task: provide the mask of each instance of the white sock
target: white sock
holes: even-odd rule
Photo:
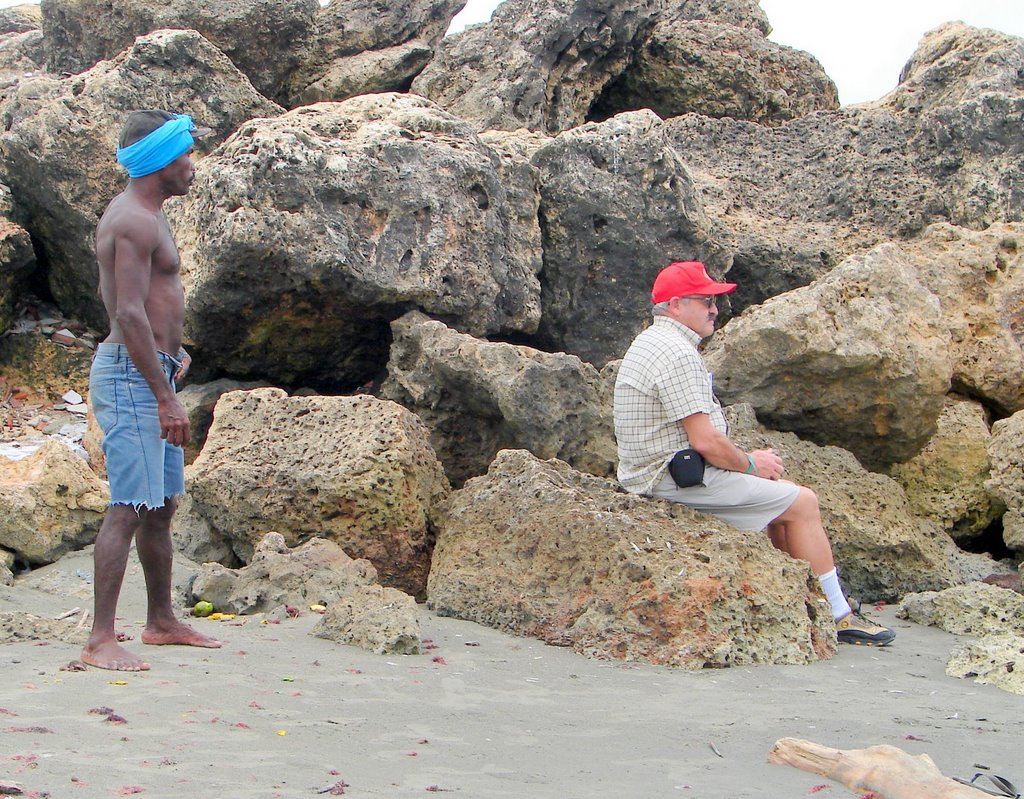
[[[821,587],[831,605],[834,620],[838,620],[851,613],[852,609],[847,600],[840,585],[836,568],[817,577]]]

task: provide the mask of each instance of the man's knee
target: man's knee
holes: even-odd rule
[[[177,508],[177,498],[165,498],[165,503],[163,507],[148,510],[145,512],[147,521],[152,524],[169,524]]]

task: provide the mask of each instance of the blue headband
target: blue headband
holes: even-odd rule
[[[163,169],[192,148],[194,142],[191,132],[196,129],[190,116],[174,114],[173,118],[141,139],[124,148],[118,148],[116,152],[117,161],[126,168],[131,178],[143,177]]]

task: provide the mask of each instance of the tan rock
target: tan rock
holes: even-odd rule
[[[312,635],[365,649],[378,654],[419,654],[421,639],[416,603],[412,597],[396,589],[377,586],[366,586],[330,604],[324,616],[311,631]]]
[[[383,395],[416,412],[431,431],[431,442],[452,483],[460,486],[466,479],[483,474],[499,449],[525,448],[541,459],[557,457],[577,469],[601,476],[614,476],[616,456],[611,414],[614,374],[601,372],[571,354],[542,352],[528,347],[482,341],[457,331],[414,311],[392,323],[393,341],[387,379],[381,389]]]
[[[92,354],[84,348],[63,346],[49,340],[38,332],[27,332],[0,337],[0,372],[9,384],[27,390],[32,401],[56,403],[70,389],[82,395],[87,394]]]
[[[1002,503],[993,501],[984,484],[989,475],[989,464],[986,446],[990,437],[985,408],[976,402],[949,397],[938,419],[936,433],[924,448],[909,461],[892,466],[891,476],[903,486],[914,514],[932,519],[957,540],[969,539],[984,531],[1003,510]]]
[[[952,652],[946,667],[946,675],[963,678],[973,678],[975,682],[992,685],[1013,694],[1024,695],[1024,635],[1003,634],[998,636],[994,634],[959,646]]]
[[[35,641],[56,640],[77,646],[85,645],[89,635],[89,627],[77,625],[78,618],[56,620],[43,618],[21,612],[0,612],[0,644],[24,641]]]
[[[808,567],[773,549],[765,536],[753,536],[671,503],[625,494],[609,481],[577,472],[558,460],[540,461],[522,449],[499,452],[487,475],[471,480],[454,495],[438,535],[428,586],[429,604],[435,611],[571,648],[590,657],[635,660],[691,668],[767,663],[805,663],[831,656],[835,649],[832,619]]]
[[[21,33],[40,29],[42,25],[42,11],[39,3],[24,3],[0,9],[0,33]]]
[[[1018,552],[1024,551],[1024,411],[1018,411],[1012,417],[998,421],[993,426],[988,448],[988,454],[991,464],[991,479],[987,481],[986,488],[1003,502],[1007,509],[1002,519],[1004,541],[1009,548]]]
[[[0,529],[0,545],[33,564],[50,563],[72,549],[81,548],[95,539],[109,500],[109,491],[89,468],[85,461],[57,440],[49,439],[35,453],[15,462],[0,457],[0,516],[5,520]]]
[[[383,583],[417,593],[425,585],[437,507],[450,491],[440,464],[430,447],[426,428],[412,413],[395,404],[367,396],[339,397],[289,397],[280,389],[266,388],[225,393],[218,402],[204,450],[186,471],[191,499],[216,533],[226,539],[243,562],[249,560],[255,546],[267,531],[279,531],[290,546],[312,538],[325,538],[338,544],[353,557],[367,559],[377,568]]]
[[[903,598],[897,610],[897,615],[913,622],[937,627],[950,633],[961,635],[985,636],[1009,633],[1024,636],[1024,596],[997,586],[976,582],[936,592],[926,592],[911,594]]]

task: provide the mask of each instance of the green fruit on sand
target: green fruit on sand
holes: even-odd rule
[[[213,604],[207,601],[198,601],[193,609],[193,614],[198,617],[205,617],[210,615],[214,610]]]

